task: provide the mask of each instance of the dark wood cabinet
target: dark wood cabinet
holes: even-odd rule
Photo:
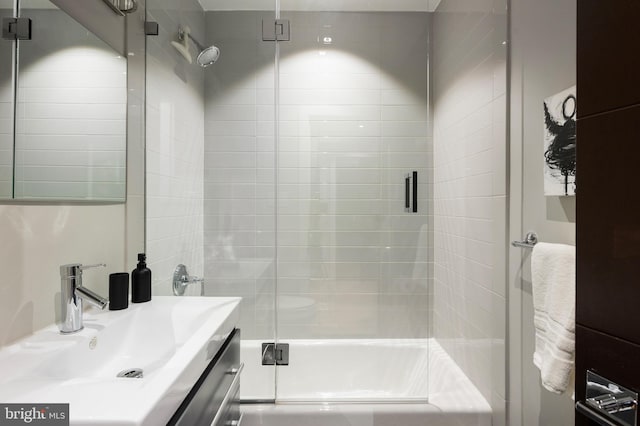
[[[577,86],[579,107],[577,116],[582,117],[640,103],[640,85],[638,81],[640,74],[640,57],[637,53],[637,48],[640,44],[640,28],[638,19],[640,15],[640,2],[636,0],[577,0],[578,32],[577,47],[578,53]],[[573,37],[572,33],[566,37]]]
[[[640,283],[640,189],[635,184],[640,178],[640,105],[616,111],[578,119],[577,197],[577,277],[578,283],[576,316],[578,324],[635,342],[640,342]]]
[[[640,392],[640,190],[640,82],[640,55],[636,53],[640,48],[640,2],[636,0],[578,0],[578,58],[577,185],[577,216],[576,401],[584,401],[587,369],[634,391]],[[576,418],[576,425],[596,425],[578,412]]]

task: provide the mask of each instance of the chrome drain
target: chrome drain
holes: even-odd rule
[[[122,378],[143,378],[143,370],[138,368],[134,368],[132,369],[128,369],[124,370],[117,374],[117,377]]]

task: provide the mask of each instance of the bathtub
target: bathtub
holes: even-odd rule
[[[491,409],[486,400],[434,339],[371,340],[358,339],[354,340],[286,340],[290,345],[290,365],[277,368],[260,366],[261,341],[243,341],[242,354],[245,365],[241,385],[242,399],[248,402],[264,399],[267,394],[272,396],[277,374],[277,403],[246,403],[242,405],[244,416],[242,426],[487,426],[491,426]]]

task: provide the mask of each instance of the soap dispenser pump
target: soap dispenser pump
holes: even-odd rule
[[[143,252],[138,255],[138,261],[137,268],[133,270],[131,274],[132,282],[132,303],[141,303],[151,301],[151,271],[147,268],[146,261],[146,256]]]

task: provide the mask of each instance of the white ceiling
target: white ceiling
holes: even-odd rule
[[[412,11],[431,12],[436,9],[441,0],[281,0],[281,11],[398,11],[403,12]],[[275,0],[198,0],[205,11],[223,10],[227,11],[236,10],[275,10]]]
[[[58,7],[53,4],[50,0],[30,0],[26,1],[20,1],[20,5],[22,9],[57,9]]]

